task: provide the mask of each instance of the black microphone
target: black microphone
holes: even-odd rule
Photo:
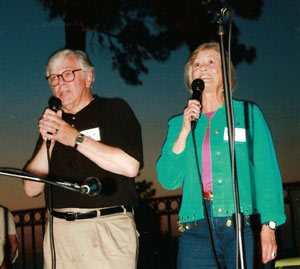
[[[205,85],[204,81],[201,79],[196,79],[192,82],[191,87],[193,92],[192,95],[192,99],[195,99],[199,101],[201,106],[202,104],[202,93],[204,89]],[[191,129],[194,130],[196,128],[197,122],[198,119],[192,119],[191,124]]]
[[[50,109],[56,112],[57,111],[61,109],[62,105],[61,100],[58,98],[54,96],[53,96],[49,99],[48,104]]]
[[[80,186],[80,190],[82,194],[85,194],[90,196],[94,196],[99,194],[102,189],[102,185],[99,179],[95,177],[89,177],[84,180],[82,185]]]
[[[54,111],[56,112],[61,109],[62,105],[61,100],[58,98],[54,96],[53,96],[49,99],[48,104],[49,108]],[[47,139],[46,144],[47,148],[49,148],[51,143],[51,140]]]

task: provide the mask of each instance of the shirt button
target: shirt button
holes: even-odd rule
[[[221,154],[221,152],[216,152],[216,156],[220,156]]]
[[[218,179],[218,183],[221,184],[222,184],[222,179]]]
[[[215,134],[218,134],[219,132],[219,130],[215,130]]]
[[[75,120],[76,118],[77,117],[72,117],[72,120]]]
[[[218,208],[218,213],[222,214],[221,213],[223,212],[221,208],[219,210]]]
[[[75,127],[74,124],[71,124],[72,127]]]

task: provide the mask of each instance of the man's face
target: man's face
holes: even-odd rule
[[[74,72],[75,77],[73,81],[67,83],[60,75],[58,85],[51,87],[54,95],[61,100],[63,111],[70,113],[75,113],[82,109],[86,105],[88,104],[91,99],[91,94],[90,90],[91,84],[91,76],[90,72],[85,72],[82,70]],[[54,74],[59,75],[68,70],[76,70],[81,68],[74,56],[68,56],[57,65],[51,70],[50,75]]]

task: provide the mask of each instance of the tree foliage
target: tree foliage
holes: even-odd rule
[[[160,62],[166,61],[171,53],[183,45],[187,45],[190,51],[194,50],[200,43],[217,39],[216,12],[223,7],[222,1],[218,0],[108,0],[102,1],[96,0],[38,0],[48,13],[48,19],[62,18],[65,22],[66,48],[86,50],[86,33],[91,30],[97,38],[101,49],[108,49],[112,56],[112,68],[117,71],[127,84],[136,85],[142,84],[139,76],[143,73],[149,73],[145,62],[150,59]],[[264,0],[230,0],[225,3],[235,15],[250,20],[258,19],[261,14]],[[239,43],[239,28],[233,23],[232,52],[232,59],[235,64],[245,61],[251,63],[256,57],[255,48]]]

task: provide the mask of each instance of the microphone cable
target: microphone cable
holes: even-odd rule
[[[52,263],[52,269],[56,269],[56,261],[55,246],[54,242],[53,225],[53,214],[52,216],[53,208],[52,204],[53,198],[53,194],[52,185],[48,185],[49,195],[48,199],[49,207],[49,234],[50,244]],[[58,97],[52,96],[48,101],[49,108],[55,112],[61,109],[62,105],[61,101]],[[51,140],[47,139],[46,144],[47,151],[48,171],[48,177],[50,174],[51,169],[50,152]]]
[[[52,265],[52,269],[55,269],[56,267],[56,257],[54,240],[53,227],[53,214],[52,216],[53,208],[52,203],[53,199],[52,195],[53,195],[52,185],[50,183],[48,186],[48,193],[49,213],[49,233],[50,245],[51,257]],[[47,152],[48,170],[48,177],[50,174],[50,169],[51,165],[50,158],[50,149],[51,141],[49,140],[47,140],[47,142],[50,141],[50,143],[47,143],[46,148],[47,148]]]

